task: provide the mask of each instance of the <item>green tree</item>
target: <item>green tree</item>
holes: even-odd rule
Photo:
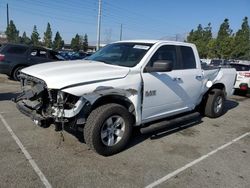
[[[217,53],[218,57],[220,58],[227,59],[231,58],[232,53],[233,49],[233,40],[232,29],[230,27],[228,18],[227,20],[226,18],[222,24],[221,24],[219,29],[216,43]]]
[[[218,57],[217,55],[216,40],[217,39],[213,38],[208,42],[207,47],[208,51],[207,58],[211,58],[210,59]]]
[[[82,47],[84,52],[85,50],[85,53],[88,49],[88,36],[86,33],[83,38],[83,42]]]
[[[49,22],[47,25],[46,32],[44,33],[44,37],[43,42],[44,40],[44,46],[48,48],[51,48],[52,46],[52,32],[51,27]]]
[[[20,43],[27,44],[25,45],[30,45],[31,43],[31,41],[29,37],[27,37],[26,32],[23,32],[23,34],[21,38],[20,39]]]
[[[81,48],[81,40],[79,35],[77,33],[76,35],[73,39],[72,37],[71,44],[71,48],[75,51],[79,51]]]
[[[6,32],[8,42],[14,43],[18,43],[19,41],[19,32],[16,28],[15,24],[14,24],[13,20],[10,20],[10,23],[7,28],[5,34]]]
[[[40,40],[39,33],[38,33],[36,25],[34,25],[33,31],[31,35],[31,42],[34,46],[38,46],[40,44],[39,41]]]
[[[52,46],[54,50],[61,50],[64,45],[64,41],[62,39],[62,37],[61,37],[59,32],[57,31],[54,39],[53,44]]]
[[[240,28],[236,33],[233,44],[234,48],[233,53],[233,58],[240,59],[245,59],[250,60],[250,28],[248,23],[248,19],[249,18],[245,17],[241,26],[241,30]]]
[[[212,38],[212,28],[210,22],[207,27],[203,28],[201,24],[199,24],[196,30],[192,30],[189,34],[187,38],[187,41],[193,43],[197,46],[198,51],[200,55],[200,57],[205,58],[208,56],[208,44],[209,42]]]

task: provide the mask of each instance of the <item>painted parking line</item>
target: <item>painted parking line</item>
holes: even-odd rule
[[[212,151],[205,155],[204,155],[197,159],[176,170],[159,179],[145,187],[146,188],[152,188],[159,185],[164,182],[175,176],[185,170],[200,162],[214,154],[221,150],[222,150],[236,142],[250,135],[250,132],[248,132],[244,134],[223,145],[216,149]]]
[[[2,122],[8,131],[11,135],[13,139],[14,139],[16,143],[19,147],[25,156],[27,160],[28,160],[32,167],[39,177],[45,186],[47,188],[52,188],[51,184],[49,182],[45,176],[39,168],[38,166],[32,158],[31,156],[19,139],[8,124],[2,115],[0,113],[0,118]]]
[[[0,112],[0,114],[4,114],[13,113],[13,111],[2,111],[4,112]]]

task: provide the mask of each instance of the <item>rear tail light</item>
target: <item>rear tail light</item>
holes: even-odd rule
[[[240,75],[246,77],[250,77],[250,72],[246,72],[244,73],[240,73]]]
[[[5,55],[1,54],[0,55],[0,61],[4,61],[5,57]]]
[[[248,86],[246,85],[241,85],[240,88],[240,90],[248,90]]]

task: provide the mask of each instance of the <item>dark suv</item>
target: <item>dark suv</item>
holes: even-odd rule
[[[19,73],[22,68],[37,64],[42,63],[54,61],[59,61],[64,59],[56,52],[42,47],[37,47],[18,44],[5,44],[7,45],[3,45],[0,49],[0,73],[5,74],[12,78],[12,79],[17,80],[19,79]]]

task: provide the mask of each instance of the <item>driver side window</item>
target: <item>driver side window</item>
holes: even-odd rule
[[[177,59],[176,46],[170,45],[163,45],[165,46],[161,46],[154,54],[151,58],[150,61],[149,61],[147,66],[153,67],[154,63],[157,61],[162,60],[171,61],[173,64],[173,70],[176,69],[178,69]]]

